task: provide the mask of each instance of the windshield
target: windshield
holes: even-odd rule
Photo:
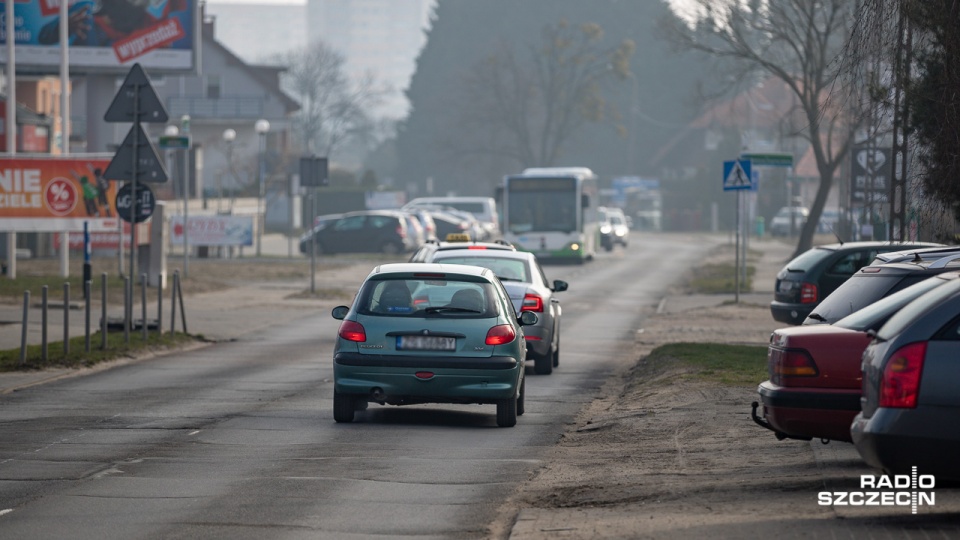
[[[858,331],[864,331],[872,328],[876,329],[892,315],[905,305],[928,291],[947,282],[939,277],[932,277],[911,286],[879,300],[841,319],[834,324],[837,326]]]
[[[513,233],[556,231],[568,233],[578,230],[577,223],[577,208],[580,201],[576,191],[576,180],[572,178],[525,178],[512,180],[508,187],[509,191],[508,230]]]

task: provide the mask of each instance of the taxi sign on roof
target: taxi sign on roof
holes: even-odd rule
[[[472,240],[468,234],[460,233],[449,233],[445,239],[448,242],[468,242]]]

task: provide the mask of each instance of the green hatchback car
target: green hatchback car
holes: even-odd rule
[[[522,326],[537,324],[537,314],[528,311],[517,314],[507,292],[494,273],[488,269],[473,266],[413,263],[396,263],[377,266],[365,279],[351,307],[336,306],[331,315],[341,321],[334,353],[334,418],[336,422],[352,422],[357,411],[366,409],[369,403],[404,405],[430,403],[495,404],[497,408],[497,426],[512,427],[524,410],[524,367],[526,347]]]

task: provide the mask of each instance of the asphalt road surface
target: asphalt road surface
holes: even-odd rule
[[[325,311],[255,332],[240,339],[45,384],[0,396],[0,538],[115,538],[485,538],[501,504],[537,467],[545,449],[553,445],[581,406],[590,401],[614,368],[635,360],[627,354],[645,315],[653,311],[668,285],[686,271],[716,239],[635,235],[628,249],[600,253],[595,261],[583,266],[546,266],[547,278],[568,280],[571,289],[561,294],[564,312],[559,367],[549,376],[528,375],[525,413],[514,428],[496,428],[494,406],[427,405],[406,407],[372,406],[351,424],[335,424],[332,418],[332,346],[338,323]]]

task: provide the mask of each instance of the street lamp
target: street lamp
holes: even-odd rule
[[[224,129],[222,136],[226,149],[226,165],[228,172],[232,166],[232,156],[233,144],[236,138],[236,132],[233,128]],[[217,184],[218,196],[217,211],[219,215],[222,211],[221,206],[223,197],[222,188],[222,171],[221,174],[217,176]]]
[[[259,137],[259,184],[257,241],[256,254],[259,258],[261,254],[262,234],[265,223],[264,208],[263,208],[265,192],[264,179],[264,159],[266,134],[270,131],[270,123],[265,119],[256,120],[255,126],[255,130]]]

